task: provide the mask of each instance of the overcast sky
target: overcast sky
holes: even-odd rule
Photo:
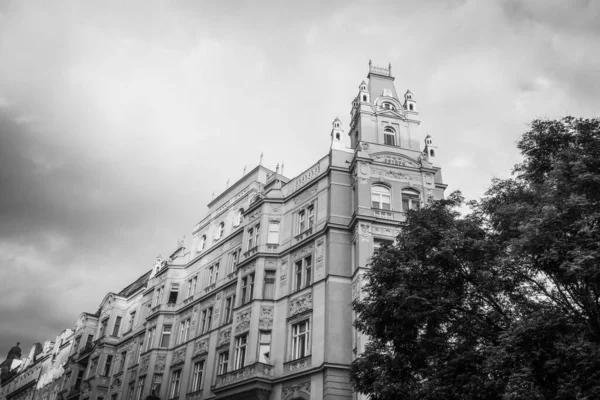
[[[339,115],[347,131],[351,102],[368,71],[368,58],[378,65],[392,64],[398,93],[411,89],[420,109],[421,131],[433,135],[449,192],[458,188],[469,198],[480,197],[493,177],[507,177],[519,157],[515,144],[533,118],[558,118],[566,115],[598,117],[600,101],[600,1],[412,1],[268,2],[132,1],[0,1],[0,361],[17,340],[26,353],[34,342],[53,338],[65,328],[72,327],[81,311],[95,312],[107,291],[118,291],[150,268],[158,254],[169,255],[175,245],[205,214],[211,195],[242,176],[243,166],[254,167],[264,151],[264,165],[274,169],[277,162],[285,162],[285,174],[293,177],[328,152],[331,121]]]

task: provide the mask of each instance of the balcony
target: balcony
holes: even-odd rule
[[[267,244],[267,249],[265,250],[269,253],[277,253],[278,249],[278,245],[274,244]]]
[[[204,289],[204,292],[207,293],[215,289],[216,287],[216,282],[215,282],[211,284]]]
[[[270,383],[273,376],[273,366],[261,363],[256,363],[217,377],[215,388],[215,391],[231,386],[251,381],[260,381]]]
[[[295,240],[300,241],[306,238],[312,234],[313,230],[313,228],[311,227],[302,232],[296,236],[295,235]]]
[[[119,338],[116,336],[109,335],[105,335],[101,337],[96,341],[96,345],[102,346],[103,345],[108,345],[115,346],[119,343]]]
[[[258,246],[255,246],[253,247],[244,253],[243,252],[243,256],[247,258],[257,253],[258,251]]]
[[[392,212],[376,209],[372,211],[375,218],[390,220],[394,220],[394,213]]]
[[[193,295],[190,296],[183,300],[183,302],[182,302],[184,305],[189,303],[192,302],[195,296]]]
[[[88,342],[90,343],[86,343],[85,347],[78,352],[76,357],[74,357],[77,363],[82,364],[86,364],[89,357],[96,345],[96,343],[94,342]]]
[[[186,400],[199,400],[203,399],[202,389],[198,391],[189,393],[186,394]]]

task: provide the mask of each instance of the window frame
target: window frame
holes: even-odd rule
[[[182,369],[176,369],[171,372],[171,375],[169,389],[169,395],[168,399],[174,399],[178,397],[179,397],[181,389],[181,381]],[[175,380],[175,377],[177,373],[177,380]]]
[[[375,183],[371,185],[371,208],[388,211],[392,211],[392,196],[391,189],[386,185],[379,183]],[[384,197],[387,197],[388,203],[384,202]],[[387,209],[383,206],[387,204]],[[377,200],[373,199],[377,196]]]
[[[246,334],[239,335],[235,337],[234,350],[234,369],[232,370],[237,370],[242,369],[246,366],[245,363],[247,353],[248,343],[248,333],[244,333]]]
[[[161,339],[159,343],[159,348],[164,348],[168,349],[170,344],[172,332],[172,325],[164,325],[162,326],[161,335]],[[165,347],[163,344],[166,336],[168,339]],[[169,327],[169,332],[165,332],[165,328]]]
[[[307,357],[311,355],[311,323],[310,318],[306,318],[294,322],[290,324],[290,336],[291,340],[290,345],[290,352],[291,360],[295,360]],[[301,325],[303,325],[306,324],[306,330],[302,332],[296,332],[296,330],[299,330]],[[304,345],[301,348],[302,340]],[[304,337],[303,340],[299,338]]]
[[[269,365],[270,361],[270,357],[272,338],[272,331],[265,331],[261,330],[260,332],[259,330],[258,350],[258,354],[257,358],[258,362]],[[264,357],[264,361],[261,361],[262,353],[261,349],[263,346],[267,346],[268,344],[268,352],[269,356],[268,357]],[[269,337],[268,341],[264,340],[263,339],[263,335],[268,335]]]
[[[293,286],[295,291],[301,290],[307,287],[312,284],[313,276],[313,256],[314,255],[310,254],[294,261],[294,282]]]
[[[205,359],[200,359],[202,360],[195,361],[192,366],[191,372],[190,387],[190,393],[201,391],[203,386],[204,373],[205,363],[206,365]],[[200,364],[200,368],[196,367]]]
[[[253,300],[254,284],[255,273],[250,273],[241,278],[241,297],[242,305],[246,304]]]
[[[406,211],[419,208],[421,203],[421,193],[416,190],[411,188],[409,189],[406,188],[401,190],[401,197],[402,211],[406,212]],[[405,208],[405,202],[408,206]],[[413,201],[416,203],[413,205]],[[407,200],[406,203],[405,199]]]
[[[226,350],[219,353],[218,352],[217,361],[217,376],[219,376],[227,374],[228,370],[229,358],[229,350]]]

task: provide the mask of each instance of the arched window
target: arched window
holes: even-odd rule
[[[235,215],[234,218],[234,225],[232,226],[236,227],[240,225],[243,221],[243,212],[244,212],[243,208],[241,208],[237,210]]]
[[[395,145],[395,132],[392,128],[388,127],[387,126],[384,130],[384,143],[387,145]]]
[[[430,152],[430,156],[433,157],[435,156],[435,153],[433,149],[431,149]]]
[[[339,140],[340,138],[340,134],[338,133],[336,133],[336,139]]]
[[[409,104],[409,110],[411,110],[412,112],[413,108],[413,104]]]
[[[365,95],[364,94],[362,98],[363,102],[366,102],[367,100],[367,96]]]
[[[203,235],[200,239],[198,245],[198,252],[199,252],[203,251],[206,247],[206,235]]]
[[[419,207],[420,201],[420,195],[417,191],[410,189],[403,189],[402,192],[402,207],[404,212],[410,209],[415,209]]]
[[[390,210],[391,208],[391,197],[390,190],[388,187],[381,185],[373,185],[371,191],[372,203],[372,207],[377,209]]]
[[[215,237],[215,240],[217,240],[221,238],[223,236],[224,232],[225,226],[224,222],[221,222],[218,227]]]

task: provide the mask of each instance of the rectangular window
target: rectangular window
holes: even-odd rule
[[[254,240],[254,229],[252,228],[251,227],[248,231],[248,250],[252,249],[253,248]]]
[[[162,297],[164,292],[164,286],[162,286],[156,290],[155,302],[154,306],[156,306],[160,305],[162,301]]]
[[[171,377],[171,382],[169,390],[169,399],[171,399],[175,398],[179,396],[180,386],[181,374],[181,370],[176,370],[178,371],[173,371]]]
[[[247,343],[247,334],[236,337],[235,344],[235,352],[234,365],[234,369],[239,369],[243,368],[245,364],[245,360]]]
[[[140,341],[139,345],[138,346],[138,353],[137,357],[136,364],[139,364],[141,359],[141,356],[143,352],[143,341]]]
[[[122,319],[122,317],[118,316],[117,315],[113,329],[112,336],[116,336],[115,337],[119,335],[120,327]]]
[[[299,290],[311,284],[312,282],[312,256],[308,256],[294,263],[294,272],[295,286],[295,290]]]
[[[259,341],[259,355],[258,360],[260,363],[269,364],[270,362],[270,356],[271,336],[271,332],[260,332]]]
[[[212,313],[213,309],[214,308],[210,307],[202,311],[202,319],[201,330],[200,334],[203,334],[209,331],[212,321]]]
[[[130,331],[133,329],[134,325],[136,312],[134,311],[130,313],[129,318],[128,327],[128,331]]]
[[[176,304],[177,302],[178,294],[178,290],[174,290],[172,288],[169,294],[168,304]]]
[[[298,233],[303,233],[306,228],[306,214],[304,210],[303,210],[299,212],[298,227]]]
[[[169,346],[172,325],[164,325],[162,331],[161,337],[160,348],[168,348]]]
[[[268,300],[274,299],[275,281],[275,272],[273,271],[265,271],[264,283],[263,288],[263,299],[270,299]]]
[[[111,395],[111,400],[117,400],[118,396],[118,394],[116,393]]]
[[[126,360],[127,352],[125,351],[121,353],[120,361],[119,366],[119,371],[123,371],[125,367],[126,363]]]
[[[395,145],[394,135],[390,134],[384,134],[384,143],[387,145]]]
[[[191,319],[186,319],[180,323],[180,330],[178,344],[180,344],[185,343],[188,339],[189,335],[190,323]]]
[[[309,229],[313,228],[314,222],[314,206],[309,206],[307,210],[308,214],[308,227]]]
[[[188,280],[188,287],[187,298],[188,298],[194,295],[196,287],[197,281],[197,276],[194,276],[192,279]]]
[[[228,363],[229,353],[226,351],[218,354],[218,362],[217,375],[222,375],[227,373],[228,367]]]
[[[235,271],[239,261],[239,257],[241,252],[241,249],[238,249],[232,253],[231,254],[231,266],[229,272],[230,273],[234,271]]]
[[[259,244],[259,238],[260,228],[260,224],[257,224],[255,227],[254,232],[255,230],[255,246],[258,246]]]
[[[81,383],[83,379],[84,370],[80,370],[78,373],[75,385],[76,390],[77,389],[79,389],[81,385]]]
[[[308,320],[292,325],[292,358],[295,359],[306,357],[309,353],[309,337],[310,333],[309,330],[309,321]]]
[[[156,329],[156,327],[153,327],[148,331],[146,339],[146,351],[149,351],[152,347],[154,340]]]
[[[104,369],[102,375],[106,377],[110,376],[111,366],[112,366],[113,356],[108,354],[105,362]]]
[[[228,297],[225,301],[225,310],[224,319],[223,323],[226,324],[232,321],[233,315],[233,309],[235,305],[235,295]]]
[[[220,263],[218,261],[214,266],[214,282],[215,284],[218,280],[218,276],[219,274]]]
[[[280,225],[278,221],[270,221],[269,224],[267,242],[269,244],[278,244],[279,240],[279,231]]]
[[[106,334],[107,334],[108,318],[105,318],[101,323],[99,335],[99,337],[101,337]]]
[[[136,394],[135,399],[137,400],[141,400],[142,398],[142,394],[143,388],[145,381],[145,376],[138,378],[138,380]]]
[[[151,389],[151,394],[158,397],[159,396],[162,383],[163,375],[161,374],[154,374]]]
[[[96,372],[98,364],[99,358],[97,357],[91,361],[88,373],[87,378],[89,378],[97,374],[96,373]]]
[[[202,389],[202,379],[204,367],[204,360],[198,362],[197,362],[196,362],[193,367],[192,373],[191,388],[191,392],[196,392]]]
[[[134,400],[135,390],[135,382],[131,382],[128,388],[128,400]]]
[[[242,304],[246,304],[247,303],[253,299],[254,274],[250,274],[248,275],[242,279]]]

